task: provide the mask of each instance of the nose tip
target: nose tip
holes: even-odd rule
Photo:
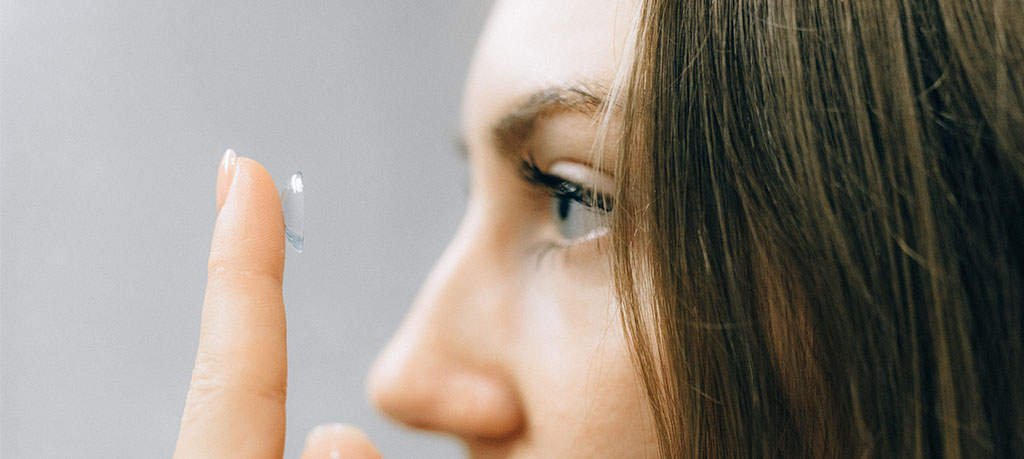
[[[455,357],[436,354],[421,343],[409,342],[398,337],[381,353],[370,372],[368,390],[370,398],[379,411],[401,423],[413,428],[448,433],[467,439],[495,441],[510,438],[523,429],[524,418],[519,399],[510,381],[498,372],[466,365]]]

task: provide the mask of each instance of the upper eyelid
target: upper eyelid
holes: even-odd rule
[[[610,211],[613,206],[612,200],[607,196],[598,192],[593,188],[559,176],[541,171],[537,165],[530,159],[521,159],[520,166],[520,176],[529,183],[543,188],[553,195],[568,197],[586,206],[605,211]],[[573,189],[566,189],[566,185],[571,185]]]
[[[565,181],[563,178],[543,172],[531,158],[520,158],[519,163],[519,170],[521,177],[529,183],[545,187],[554,190],[558,187],[559,184]]]

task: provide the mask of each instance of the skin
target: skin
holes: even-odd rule
[[[568,239],[559,232],[549,191],[522,178],[521,160],[531,158],[539,169],[604,193],[612,192],[608,169],[614,162],[614,150],[593,151],[599,131],[598,107],[539,95],[563,94],[565,88],[583,88],[595,100],[603,97],[618,71],[635,4],[613,0],[516,0],[497,2],[478,48],[465,94],[463,133],[472,181],[469,204],[460,229],[426,281],[407,318],[375,363],[368,381],[369,397],[382,412],[407,426],[457,436],[471,457],[654,457],[657,445],[639,382],[632,367],[617,310],[607,258],[608,236],[598,230],[586,237]],[[280,290],[285,246],[280,205],[272,180],[256,162],[240,158],[233,166],[222,163],[218,186],[219,215],[214,235],[199,350],[175,457],[282,457],[286,368],[284,312]],[[318,427],[309,437],[304,457],[379,458],[379,454],[363,433],[349,426]]]

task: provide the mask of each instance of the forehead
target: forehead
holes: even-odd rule
[[[478,46],[468,80],[463,109],[463,127],[470,144],[482,141],[488,128],[506,112],[525,100],[532,94],[547,87],[586,84],[608,87],[615,78],[636,7],[633,0],[499,0],[496,4]]]

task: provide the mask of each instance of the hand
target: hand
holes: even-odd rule
[[[284,225],[280,202],[272,179],[261,165],[247,158],[236,158],[230,150],[222,160],[217,182],[218,214],[208,264],[208,279],[202,314],[200,341],[175,453],[175,458],[281,458],[284,450],[287,379],[286,322],[281,286],[285,256]],[[358,429],[338,425],[314,429],[308,438],[303,458],[380,458],[380,454]]]

